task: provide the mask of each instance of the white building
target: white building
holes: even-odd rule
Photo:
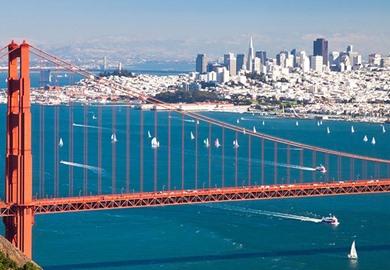
[[[319,55],[315,55],[317,56],[311,56],[310,59],[310,65],[311,69],[318,72],[322,72],[323,61],[323,57]]]
[[[379,66],[381,62],[381,55],[377,53],[374,53],[369,55],[369,59],[368,61],[370,65]]]

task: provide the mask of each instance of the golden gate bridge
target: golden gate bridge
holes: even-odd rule
[[[24,42],[19,45],[13,42],[0,50],[0,59],[8,56],[8,91],[6,137],[5,188],[4,201],[0,201],[0,212],[5,225],[5,237],[28,256],[32,258],[32,227],[35,214],[113,209],[248,200],[390,192],[390,160],[358,155],[317,147],[273,136],[219,120],[206,114],[183,111],[177,106],[160,101],[128,86],[94,74]],[[132,110],[129,105],[116,106],[69,104],[65,106],[30,106],[29,58],[30,54],[89,79],[96,85],[112,89],[140,102],[154,104],[154,111]],[[158,112],[157,107],[165,109]]]

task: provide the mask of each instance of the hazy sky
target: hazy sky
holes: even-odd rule
[[[390,0],[328,0],[324,1],[308,0],[135,0],[67,0],[63,1],[49,0],[1,1],[0,30],[0,40],[4,45],[12,39],[19,41],[26,39],[32,44],[52,46],[68,45],[90,40],[105,42],[109,47],[111,38],[115,37],[112,42],[131,40],[155,41],[178,40],[192,53],[222,54],[226,52],[238,53],[247,51],[249,37],[253,36],[255,50],[266,50],[271,54],[287,49],[297,48],[312,53],[312,41],[318,37],[324,37],[329,40],[329,50],[344,50],[348,44],[353,44],[355,50],[363,53],[376,52],[384,54],[390,52]],[[170,42],[167,50],[176,50]]]

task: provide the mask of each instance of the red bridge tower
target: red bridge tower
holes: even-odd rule
[[[8,46],[9,54],[8,68],[9,72],[8,79],[8,100],[6,138],[7,143],[6,147],[5,190],[5,203],[9,204],[17,213],[13,216],[7,216],[2,219],[5,225],[5,237],[15,246],[21,250],[24,254],[30,258],[32,257],[32,230],[33,220],[32,191],[32,166],[31,143],[31,122],[30,99],[29,55],[29,45],[25,42],[19,46],[13,42]]]

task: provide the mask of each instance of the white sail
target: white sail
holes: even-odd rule
[[[299,122],[297,120],[296,122],[296,126],[299,126]]]
[[[147,133],[148,134],[148,138],[151,138],[151,135],[149,129]]]
[[[207,137],[204,141],[204,143],[205,147],[209,147],[210,146],[208,138]]]
[[[330,128],[328,126],[327,128],[327,132],[329,135],[330,131]]]
[[[236,140],[233,141],[233,146],[234,148],[238,148],[239,146],[238,141]]]
[[[365,135],[363,139],[364,142],[367,142],[368,140],[367,136]]]
[[[317,126],[320,126],[320,122],[318,120],[317,122]]]
[[[351,247],[350,253],[348,254],[348,258],[353,259],[357,259],[358,257],[355,244],[355,241],[353,241]]]
[[[253,132],[256,133],[257,132],[255,126],[253,126]]]
[[[115,133],[114,132],[111,136],[111,141],[112,143],[116,143],[117,142],[117,138]]]
[[[382,127],[382,132],[385,133],[386,131],[385,127],[384,126],[383,124]]]
[[[373,137],[371,143],[371,144],[375,145],[376,144],[375,137]]]
[[[351,133],[352,133],[356,132],[354,130],[354,128],[355,127],[351,126]]]
[[[240,123],[239,119],[237,119],[236,122],[238,125]]]
[[[217,138],[214,143],[215,144],[215,148],[216,146],[217,148],[221,146],[219,142],[218,138]]]
[[[159,141],[157,141],[156,137],[152,137],[154,138],[151,140],[151,147],[154,148],[158,148],[160,145]]]
[[[195,137],[192,132],[191,130],[190,137],[191,135],[191,139],[192,141]]]
[[[59,147],[63,147],[64,144],[63,143],[62,136],[59,140],[59,144],[58,142]]]
[[[265,125],[265,121],[262,121],[262,125],[264,126]]]

